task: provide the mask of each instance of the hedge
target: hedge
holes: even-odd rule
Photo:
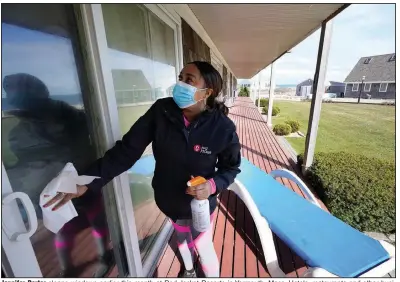
[[[299,131],[300,127],[300,123],[297,121],[293,120],[289,120],[284,122],[289,125],[291,128],[291,132],[293,133]]]
[[[314,161],[307,174],[306,180],[313,188],[332,214],[360,231],[370,231],[388,233],[395,233],[395,164],[392,162],[350,153],[342,152],[336,152],[332,153],[317,153],[314,158]],[[301,165],[304,157],[300,155],[297,162]]]
[[[289,134],[291,133],[291,129],[290,125],[286,124],[278,124],[273,127],[273,131],[276,135],[280,136],[284,136]]]
[[[280,112],[280,108],[277,106],[273,106],[272,109],[272,116],[277,116]],[[263,108],[262,111],[263,114],[268,114],[268,106],[267,106]]]
[[[261,98],[260,101],[260,107],[265,108],[263,107],[268,107],[269,101],[269,99],[265,98]],[[256,99],[255,104],[257,107],[258,105],[258,99]]]

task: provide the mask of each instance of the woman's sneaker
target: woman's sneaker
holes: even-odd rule
[[[184,270],[184,271],[181,278],[197,278],[196,272],[194,268],[192,270],[188,271],[189,270]]]
[[[113,256],[112,250],[108,250],[105,254],[104,256],[99,257],[99,258],[96,271],[95,272],[93,275],[94,278],[101,278],[105,277],[114,265],[115,264]]]
[[[67,269],[61,269],[59,275],[58,273],[58,278],[72,278],[76,277],[76,275],[73,270],[74,269],[71,268]]]

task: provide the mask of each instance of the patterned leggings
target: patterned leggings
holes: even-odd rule
[[[211,223],[209,229],[204,232],[199,232],[193,228],[192,220],[178,220],[172,223],[176,232],[178,241],[178,247],[184,263],[185,269],[190,271],[194,268],[193,263],[194,254],[196,249],[199,256],[202,269],[206,277],[219,277],[219,262],[214,247],[212,233],[215,213],[211,217]]]
[[[82,219],[86,219],[89,223],[92,229],[92,235],[96,243],[98,254],[101,258],[104,256],[107,250],[108,240],[108,230],[103,201],[102,202],[102,197],[98,197],[93,203],[88,205],[83,211],[80,211],[78,217],[65,224],[61,230],[57,234],[55,238],[55,246],[60,263],[61,269],[66,270],[72,268],[71,251],[73,247],[76,234],[82,229]],[[82,218],[83,216],[87,218]]]

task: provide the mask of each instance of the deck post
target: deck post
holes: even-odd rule
[[[270,84],[269,93],[268,113],[267,116],[267,125],[270,127],[272,127],[272,114],[273,102],[275,83],[275,78],[274,63],[272,63],[271,66]]]
[[[308,168],[312,165],[313,161],[317,137],[318,127],[322,105],[322,100],[325,89],[325,80],[330,47],[332,31],[332,20],[322,23],[320,37],[319,47],[315,74],[313,83],[312,96],[308,128],[306,139],[304,159],[302,169],[303,174],[305,174]]]

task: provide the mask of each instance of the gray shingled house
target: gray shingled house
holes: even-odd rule
[[[382,99],[396,99],[395,64],[396,57],[395,52],[391,54],[380,55],[361,58],[347,77],[344,82],[346,83],[345,96],[347,98],[358,98],[360,91],[361,91],[361,98]],[[364,76],[364,84],[362,82]]]
[[[313,80],[312,79],[308,79],[300,83],[296,86],[296,96],[307,97],[307,95],[312,93]]]
[[[326,83],[325,88],[325,93],[333,93],[337,95],[337,97],[343,97],[345,88],[345,83],[333,81],[330,81]],[[312,79],[308,79],[296,85],[296,96],[306,97],[310,94],[312,93],[313,84],[313,80]]]

